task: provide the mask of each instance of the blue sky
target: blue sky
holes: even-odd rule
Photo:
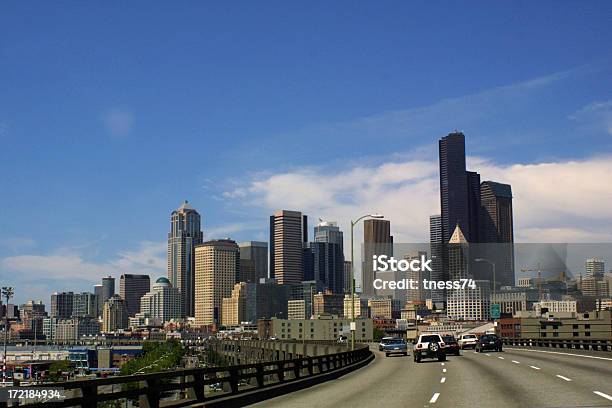
[[[425,215],[437,212],[435,200],[420,199],[423,208],[414,209],[400,199],[386,204],[387,192],[433,196],[437,139],[455,128],[466,132],[471,165],[485,174],[527,185],[540,172],[565,180],[568,169],[582,169],[583,175],[602,184],[612,151],[612,2],[508,2],[504,4],[441,2],[434,5],[427,2],[293,2],[278,2],[204,3],[119,2],[5,3],[0,18],[0,280],[17,287],[19,302],[36,295],[47,301],[52,290],[89,288],[99,274],[137,272],[164,274],[164,244],[169,212],[187,198],[202,213],[208,237],[229,236],[238,240],[267,238],[266,218],[272,209],[291,205],[316,217],[332,217],[346,223],[345,214],[363,209],[359,194],[382,194],[373,201],[392,214],[397,236],[415,240],[425,236]],[[607,240],[612,218],[604,209],[575,205],[571,215],[561,210],[548,220],[523,210],[524,240],[547,240],[556,230],[566,240]],[[546,197],[532,204],[535,189],[523,188],[523,208],[544,207]],[[355,175],[370,177],[367,186],[357,181],[338,187]],[[597,188],[583,185],[585,195]],[[612,196],[605,186],[602,198]],[[335,182],[321,183],[328,175]]]

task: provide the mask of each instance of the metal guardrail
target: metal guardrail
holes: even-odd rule
[[[518,338],[502,338],[503,343],[506,345],[510,345],[532,347],[566,348],[569,349],[593,350],[600,351],[612,351],[612,339],[608,340],[563,339],[546,339],[540,338],[536,339]]]
[[[176,407],[203,403],[202,406],[208,406],[210,402],[223,401],[222,406],[242,406],[238,401],[241,396],[261,392],[259,396],[252,396],[251,401],[259,401],[279,395],[326,380],[325,376],[334,373],[338,376],[363,366],[373,359],[373,355],[368,346],[360,344],[356,350],[318,356],[307,356],[286,360],[222,367],[186,369],[156,373],[54,383],[52,387],[60,387],[64,389],[67,396],[64,400],[18,405],[22,408],[58,407],[69,407],[80,406],[84,408],[96,407],[99,402],[127,399],[137,400],[140,408]],[[294,384],[291,389],[283,391],[282,386]],[[273,388],[274,392],[266,392]],[[314,380],[309,384],[308,379]]]

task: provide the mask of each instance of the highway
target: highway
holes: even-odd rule
[[[569,350],[549,349],[532,349],[507,346],[503,352],[476,353],[471,350],[464,350],[461,356],[449,356],[445,364],[434,360],[425,360],[421,364],[414,363],[412,355],[387,357],[375,350],[376,358],[368,366],[332,381],[262,402],[251,406],[272,407],[320,408],[333,407],[375,407],[379,408],[396,407],[495,407],[612,407],[612,353],[592,353]]]

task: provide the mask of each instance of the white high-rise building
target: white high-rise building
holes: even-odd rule
[[[591,258],[586,260],[586,276],[588,277],[603,278],[605,265],[604,261],[597,258]]]
[[[141,318],[146,318],[155,319],[162,322],[166,322],[175,319],[181,318],[181,295],[178,289],[172,286],[169,280],[164,277],[159,277],[153,285],[152,290],[144,295],[140,300],[140,312],[135,316]]]

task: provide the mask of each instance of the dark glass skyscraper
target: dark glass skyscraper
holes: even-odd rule
[[[456,226],[459,225],[465,236],[470,240],[471,236],[469,215],[470,211],[468,201],[468,175],[466,171],[465,152],[465,138],[463,133],[459,132],[453,132],[442,138],[439,142],[440,189],[442,233],[444,244],[448,243]]]
[[[334,293],[344,293],[344,264],[343,241],[343,234],[335,222],[325,222],[321,221],[314,229],[314,238],[315,242],[311,242],[308,246],[311,250],[312,274],[312,279],[322,282],[326,288],[330,290]],[[304,280],[308,280],[305,275]],[[308,266],[308,262],[304,265]]]
[[[430,250],[432,271],[430,276],[431,280],[436,281],[444,280],[443,261],[443,256],[445,247],[442,234],[442,226],[441,215],[432,215],[430,218]],[[438,308],[442,308],[444,304],[446,294],[444,289],[436,289],[431,291],[432,300]]]
[[[362,263],[362,283],[361,290],[364,295],[372,295],[376,294],[373,285],[375,277],[372,263],[373,255],[382,255],[393,256],[393,238],[390,233],[390,221],[379,219],[366,219],[364,222],[364,246],[363,250],[364,255]]]
[[[304,244],[307,240],[308,235],[307,230],[307,216],[297,211],[280,210],[270,217],[270,277],[275,279],[280,284],[287,284],[298,283],[303,280],[304,270]]]
[[[201,229],[201,216],[186,200],[179,208],[171,213],[171,230],[168,235],[168,277],[173,287],[177,288],[181,294],[182,312],[183,317],[195,315],[194,297],[195,263],[195,246],[203,242],[203,233]]]

